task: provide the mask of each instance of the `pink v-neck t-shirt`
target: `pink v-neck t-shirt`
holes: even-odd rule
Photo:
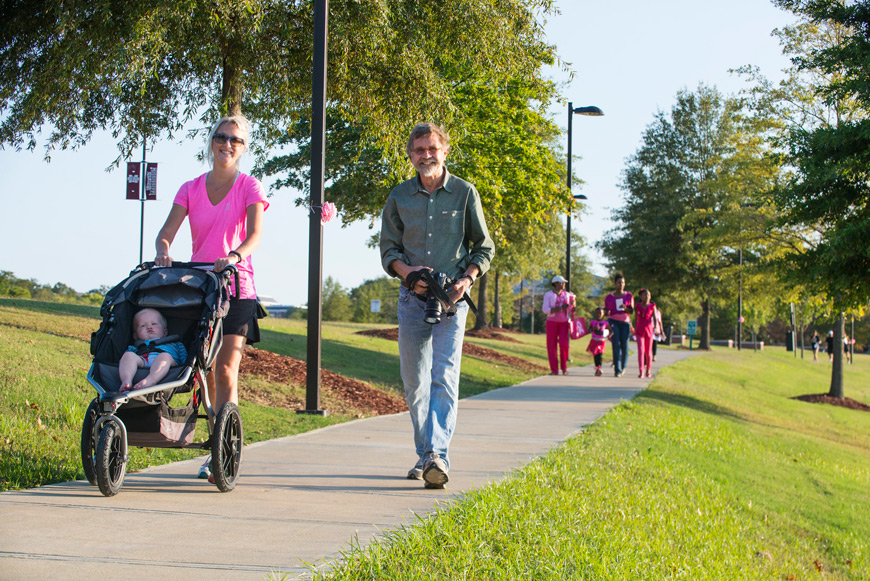
[[[182,185],[173,202],[186,208],[191,231],[192,243],[191,262],[213,262],[217,259],[228,256],[229,251],[236,249],[247,238],[247,207],[257,203],[263,203],[264,212],[269,206],[263,186],[255,177],[240,173],[230,190],[223,200],[216,205],[211,204],[205,188],[207,173]],[[238,263],[241,290],[237,298],[248,299],[256,298],[251,255]]]

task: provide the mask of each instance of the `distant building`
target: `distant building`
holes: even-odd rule
[[[260,303],[268,312],[270,316],[278,318],[288,318],[294,310],[300,308],[290,305],[283,305],[278,303],[274,298],[268,296],[260,295],[259,294],[258,299]]]

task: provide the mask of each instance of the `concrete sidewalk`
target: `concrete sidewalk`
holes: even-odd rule
[[[415,461],[408,413],[355,421],[296,436],[250,445],[244,450],[241,474],[236,490],[225,494],[194,476],[200,461],[181,462],[127,475],[120,494],[105,499],[96,487],[80,481],[0,494],[0,579],[83,579],[106,578],[175,579],[257,579],[310,576],[305,563],[320,564],[347,549],[354,536],[363,545],[384,530],[414,523],[414,515],[423,515],[471,490],[498,480],[590,424],[622,400],[630,399],[651,380],[637,378],[634,359],[624,377],[593,377],[593,367],[571,368],[568,376],[546,376],[461,401],[457,428],[451,447],[450,481],[446,490],[425,490],[421,482],[403,478]],[[689,351],[661,349],[655,365],[657,369],[693,354]]]

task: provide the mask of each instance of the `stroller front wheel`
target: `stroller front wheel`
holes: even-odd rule
[[[116,495],[122,486],[126,469],[126,459],[124,451],[124,445],[122,431],[111,421],[107,421],[101,431],[96,452],[96,473],[98,487],[103,495],[109,497]]]
[[[100,403],[99,398],[95,398],[88,406],[82,426],[81,439],[81,456],[83,469],[88,482],[92,485],[97,485],[97,481],[95,465],[95,457],[98,440],[98,436],[94,432],[95,424],[98,416]]]
[[[222,407],[216,419],[212,442],[212,453],[211,468],[215,483],[221,492],[227,492],[234,489],[239,473],[243,442],[243,433],[241,417],[237,406],[233,403],[227,401]]]

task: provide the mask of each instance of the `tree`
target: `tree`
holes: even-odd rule
[[[152,140],[178,135],[191,121],[204,126],[221,114],[245,113],[254,123],[263,148],[267,148],[310,106],[313,1],[245,0],[108,0],[85,2],[19,0],[2,4],[0,18],[0,144],[35,148],[40,128],[51,127],[46,149],[82,146],[97,130],[110,129],[118,142],[121,160],[147,139]],[[538,19],[554,11],[552,0],[477,1],[472,9],[462,0],[446,0],[436,3],[413,0],[332,0],[330,14],[329,100],[344,118],[360,121],[367,139],[392,152],[400,151],[408,120],[435,117],[449,120],[455,115],[455,85],[437,73],[439,62],[462,62],[469,70],[525,80],[537,70],[541,55],[551,55]]]
[[[679,301],[691,300],[701,307],[701,348],[710,348],[710,314],[714,302],[736,294],[737,280],[734,276],[739,247],[746,240],[746,206],[771,187],[776,175],[776,166],[764,155],[763,126],[742,114],[741,103],[736,99],[723,96],[718,90],[701,85],[695,93],[680,91],[669,115],[660,112],[644,133],[642,146],[628,161],[621,186],[625,193],[625,204],[613,212],[614,219],[619,225],[607,233],[599,245],[611,264],[637,284],[648,287],[654,295],[680,296]]]
[[[791,11],[801,18],[801,24],[779,32],[785,52],[791,55],[794,66],[787,70],[787,79],[777,87],[760,85],[758,93],[767,99],[769,112],[782,120],[782,129],[776,142],[782,150],[784,160],[792,170],[788,180],[774,191],[774,200],[782,212],[782,226],[809,230],[809,234],[783,258],[780,265],[787,279],[806,288],[810,294],[827,298],[839,317],[834,329],[836,345],[842,345],[844,313],[867,303],[870,298],[870,192],[870,89],[866,64],[870,56],[870,5],[866,2],[844,2],[836,0],[777,0],[778,5]],[[829,394],[843,398],[842,349],[835,349]]]
[[[399,280],[384,275],[373,280],[368,280],[351,291],[351,298],[353,305],[352,321],[360,323],[374,323],[397,324],[397,299],[399,287]],[[371,313],[371,300],[380,300],[380,313]]]
[[[350,294],[335,280],[329,275],[324,282],[324,286],[322,296],[322,316],[324,321],[349,321],[352,313]]]

